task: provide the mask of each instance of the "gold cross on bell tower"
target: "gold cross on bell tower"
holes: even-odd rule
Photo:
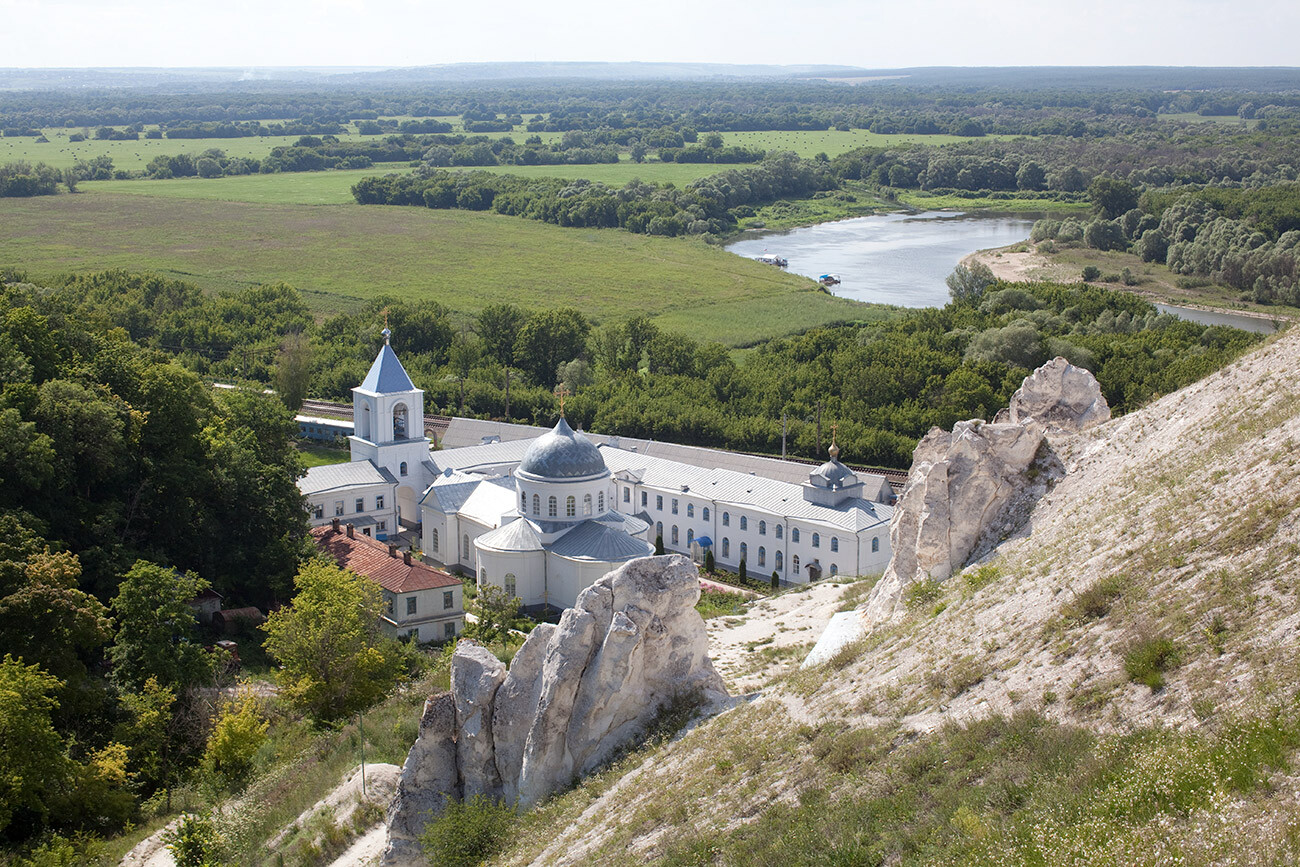
[[[554,393],[559,400],[560,407],[559,410],[560,417],[564,418],[565,413],[564,408],[565,397],[572,395],[566,385],[561,384],[555,389]]]

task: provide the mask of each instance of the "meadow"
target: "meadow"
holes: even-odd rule
[[[380,293],[437,300],[464,317],[491,303],[510,302],[534,309],[574,305],[598,322],[616,322],[641,313],[696,339],[741,346],[825,324],[862,319],[873,308],[824,294],[810,281],[700,243],[606,230],[569,229],[489,213],[355,205],[285,205],[85,192],[74,195],[0,200],[0,220],[7,229],[0,241],[0,265],[24,269],[37,279],[60,273],[118,268],[155,271],[215,292],[280,280],[300,288],[318,315],[347,310]]]
[[[243,175],[208,179],[195,177],[166,180],[144,179],[82,182],[78,189],[86,193],[107,193],[165,198],[191,199],[271,204],[338,205],[354,203],[351,187],[361,179],[379,174],[410,171],[404,163],[379,164],[371,169]]]

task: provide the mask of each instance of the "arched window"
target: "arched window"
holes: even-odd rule
[[[371,435],[371,407],[366,403],[362,408],[362,415],[360,427],[358,434],[362,439],[369,439]]]
[[[879,552],[879,537],[873,537],[871,547],[872,553]]]
[[[470,558],[470,541],[469,536],[465,534],[462,541],[462,559],[467,560]]]
[[[838,552],[839,548],[839,543],[837,537],[832,537],[830,543],[830,550],[833,552]]]
[[[576,500],[574,496],[571,495],[566,498],[565,510],[566,517],[576,517]]]
[[[517,596],[517,583],[516,576],[512,573],[507,573],[504,577],[503,581],[506,594],[510,597],[514,597]]]
[[[774,528],[775,537],[779,540],[783,538],[783,525],[777,524]]]
[[[819,548],[820,544],[820,537],[819,533],[813,533],[812,538],[812,547]]]
[[[590,494],[585,494],[583,500],[583,516],[589,516],[592,514],[592,498]]]
[[[739,558],[741,562],[747,562],[747,543],[742,542],[739,547]]]
[[[625,487],[623,490],[623,503],[630,503],[630,487]]]
[[[761,520],[759,523],[759,535],[766,535],[767,527],[765,521]]]
[[[539,495],[535,493],[532,498],[532,510],[533,514],[540,516],[541,512]]]
[[[838,567],[836,563],[832,563],[830,567],[830,575],[834,576],[838,574]]]
[[[676,545],[679,543],[679,530],[678,526],[674,525],[671,531],[671,544]]]
[[[782,571],[784,563],[783,552],[778,549],[775,553],[775,567],[777,571]]]
[[[702,513],[702,517],[705,522],[708,522],[710,519],[710,510],[708,507],[704,507]]]
[[[740,529],[743,531],[747,530],[747,516],[740,516]]]
[[[687,518],[693,518],[695,510],[694,504],[687,503]]]
[[[436,528],[431,530],[431,545],[433,553],[438,553],[439,549],[439,532]]]
[[[408,426],[408,411],[405,404],[399,403],[394,406],[393,413],[393,437],[395,440],[406,439]]]
[[[693,529],[688,529],[687,538],[687,544],[688,548],[694,544],[694,533]]]
[[[766,551],[764,546],[760,546],[758,553],[758,566],[763,567],[766,565]]]
[[[730,550],[729,543],[729,538],[725,537],[722,540],[722,555],[724,558],[729,557]]]
[[[722,526],[730,526],[729,516],[728,512],[724,511],[722,515]]]
[[[794,555],[792,558],[792,565],[791,569],[792,573],[797,574],[800,568],[800,559],[798,555]]]
[[[408,475],[408,467],[407,462],[401,462],[399,466],[399,475],[404,477]]]
[[[791,543],[799,543],[800,539],[800,532],[798,528],[791,528]]]
[[[597,509],[598,513],[604,514],[605,510],[605,494],[602,492],[598,494]]]
[[[557,498],[551,495],[548,499],[548,517],[557,517]]]

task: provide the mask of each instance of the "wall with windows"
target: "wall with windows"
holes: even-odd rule
[[[421,642],[440,642],[452,640],[464,630],[463,586],[457,585],[402,593],[393,593],[385,588],[383,595],[385,610],[382,626],[385,633],[398,638],[407,638],[413,631],[416,639]]]
[[[358,533],[383,541],[398,531],[396,505],[396,486],[388,484],[351,486],[341,491],[327,491],[307,496],[307,508],[310,525],[314,527],[327,524],[337,517],[343,523],[353,523]]]

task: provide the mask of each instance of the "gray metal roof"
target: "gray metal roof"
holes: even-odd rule
[[[446,514],[454,513],[465,503],[478,485],[483,483],[484,479],[480,476],[452,471],[451,475],[439,474],[423,495],[420,502],[424,505],[429,505]]]
[[[537,532],[526,519],[519,519],[508,523],[496,529],[483,534],[476,539],[476,544],[493,550],[518,552],[543,550],[544,547]]]
[[[594,519],[592,519],[635,536],[649,529],[650,523],[639,518],[614,511]]]
[[[519,472],[542,478],[559,479],[573,479],[599,475],[607,472],[607,468],[599,450],[586,436],[573,430],[562,416],[554,428],[533,441],[524,455],[518,467]]]
[[[628,437],[622,437],[583,432],[594,444],[614,446],[622,450],[670,460],[704,469],[722,468],[795,484],[803,483],[815,468],[801,463],[722,450]],[[442,440],[444,451],[460,451],[468,447],[481,447],[490,451],[469,453],[482,463],[502,464],[512,460],[492,459],[484,456],[515,454],[510,444],[535,438],[547,433],[547,429],[535,426],[453,417]],[[888,482],[879,474],[859,473],[858,477],[869,491],[881,490]],[[484,445],[483,440],[492,437],[499,438],[500,442]],[[438,456],[446,452],[435,452],[434,456],[440,467],[445,465]],[[467,469],[468,465],[457,458],[456,468]],[[516,464],[522,457],[522,449],[512,461]]]
[[[619,562],[653,554],[653,546],[598,521],[586,521],[579,524],[548,546],[548,550],[556,555],[574,559],[614,562]]]
[[[834,526],[853,532],[888,524],[894,510],[888,505],[858,498],[848,500],[834,508],[805,501],[801,486],[724,469],[702,469],[684,466],[676,462],[602,446],[607,465],[614,471],[629,470],[643,471],[642,484],[670,493],[675,490],[689,493],[724,504],[729,503],[785,518],[801,518]]]
[[[359,388],[364,391],[375,393],[392,393],[417,391],[415,387],[389,344],[385,342]]]
[[[300,491],[305,496],[346,489],[350,487],[385,484],[396,484],[396,479],[389,473],[376,467],[368,461],[355,461],[309,468],[308,473],[296,482]]]

